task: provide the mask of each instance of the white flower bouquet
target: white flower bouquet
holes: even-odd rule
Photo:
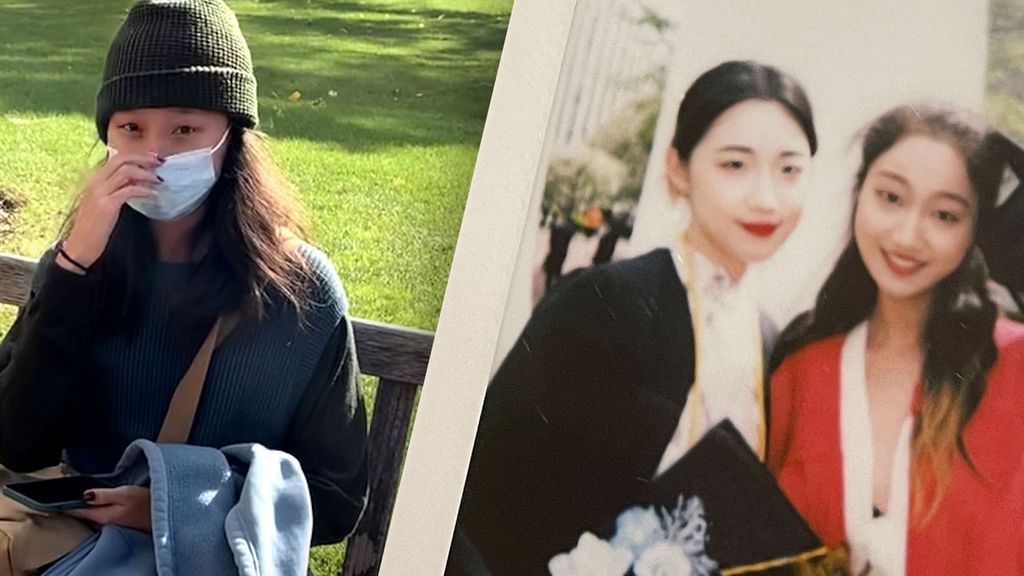
[[[707,523],[700,497],[679,498],[674,509],[653,506],[629,508],[616,518],[614,536],[606,541],[589,532],[583,533],[574,550],[554,556],[547,565],[552,576],[623,576],[631,574],[635,576],[709,576],[717,571],[717,563],[706,555]]]

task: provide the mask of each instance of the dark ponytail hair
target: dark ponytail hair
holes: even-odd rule
[[[923,373],[924,399],[920,417],[916,419],[913,446],[913,487],[915,516],[922,524],[931,517],[950,482],[952,459],[957,453],[974,469],[963,441],[963,431],[979,404],[986,388],[986,374],[997,358],[993,334],[997,311],[986,290],[988,274],[983,255],[973,244],[958,267],[936,286],[923,331],[924,361]],[[892,109],[873,122],[865,133],[855,190],[858,196],[874,160],[909,135],[926,135],[951,145],[964,159],[977,207],[973,220],[974,238],[994,212],[1003,168],[994,132],[983,119],[961,110],[941,106],[909,105]],[[797,317],[783,332],[772,355],[770,366],[772,372],[790,355],[810,343],[850,331],[870,316],[877,302],[878,288],[868,271],[853,237],[819,292],[813,309]],[[923,473],[930,469],[932,481]]]
[[[688,161],[693,150],[704,136],[713,122],[725,111],[735,105],[750,99],[778,102],[788,109],[806,134],[812,156],[817,150],[817,140],[810,103],[803,89],[796,80],[774,67],[750,61],[728,61],[707,71],[697,78],[687,91],[680,105],[672,145],[678,152],[681,160]]]

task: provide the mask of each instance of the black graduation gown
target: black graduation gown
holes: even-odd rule
[[[667,249],[659,249],[632,259],[580,271],[565,278],[537,307],[522,334],[498,370],[488,388],[467,479],[447,574],[481,573],[480,559],[494,575],[546,574],[548,559],[575,546],[578,537],[642,498],[678,422],[694,378],[694,339],[686,293]]]

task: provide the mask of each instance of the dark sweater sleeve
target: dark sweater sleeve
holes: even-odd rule
[[[366,506],[368,495],[367,428],[366,412],[359,387],[358,371],[351,325],[347,317],[343,317],[329,339],[303,395],[283,448],[299,460],[305,473],[310,490],[313,510],[313,546],[342,541],[354,530]]]
[[[84,387],[86,354],[93,332],[98,283],[95,274],[83,276],[65,270],[54,263],[52,254],[46,254],[40,261],[28,301],[19,311],[15,321],[0,345],[0,463],[13,470],[23,472],[36,470],[59,462],[66,437],[66,428],[74,398]]]

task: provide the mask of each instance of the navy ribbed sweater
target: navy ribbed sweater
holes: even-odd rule
[[[93,275],[79,276],[58,267],[49,252],[39,263],[30,298],[0,348],[0,462],[13,469],[35,469],[55,463],[63,450],[68,464],[86,474],[112,470],[126,445],[138,438],[156,439],[173,392],[199,347],[200,341],[186,341],[172,325],[172,296],[188,288],[192,264],[156,263],[151,291],[145,300],[137,332],[97,338],[86,310],[93,309],[100,283]],[[255,442],[292,453],[304,467],[314,501],[314,543],[336,541],[352,530],[365,504],[367,480],[365,412],[359,394],[350,325],[346,319],[347,303],[342,285],[325,254],[305,244],[300,249],[309,262],[316,282],[301,324],[291,306],[271,306],[262,322],[241,323],[214,353],[188,443],[216,447],[242,442]]]

